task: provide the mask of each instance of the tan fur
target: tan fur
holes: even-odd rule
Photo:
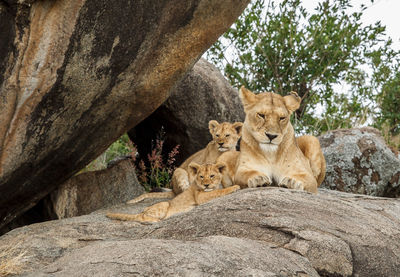
[[[234,151],[241,134],[243,123],[239,122],[231,123],[224,122],[220,123],[212,119],[209,123],[209,129],[212,139],[205,148],[192,155],[174,171],[171,182],[172,188],[172,192],[163,192],[147,193],[127,202],[130,204],[136,203],[149,198],[170,198],[179,194],[189,188],[190,178],[188,171],[188,167],[191,162],[195,162],[199,164],[211,163],[215,163],[218,157],[223,153],[230,151]]]
[[[319,141],[316,137],[309,135],[304,135],[295,139],[300,149],[310,164],[313,174],[316,179],[319,187],[323,181],[325,177],[326,167],[326,163]],[[234,184],[234,176],[235,176],[237,160],[239,156],[240,151],[229,151],[224,153],[217,159],[217,163],[225,163],[227,167],[224,173],[222,183],[223,187],[227,187]]]
[[[238,157],[240,152],[238,151],[229,151],[224,153],[217,159],[217,163],[224,163],[226,166],[226,170],[223,171],[222,186],[225,188],[231,186],[234,184],[234,178],[236,170],[236,165]]]
[[[120,220],[130,220],[142,222],[156,222],[169,217],[175,214],[189,211],[195,206],[205,203],[211,200],[231,193],[239,189],[239,186],[232,186],[227,188],[221,189],[222,173],[226,167],[223,163],[215,164],[210,164],[200,165],[194,162],[192,162],[188,167],[189,173],[191,176],[192,182],[191,186],[173,199],[166,202],[161,202],[146,208],[141,214],[125,214],[111,213],[107,214],[107,217]]]
[[[325,177],[326,169],[326,161],[323,154],[319,141],[316,137],[309,135],[304,135],[297,138],[296,139],[298,145],[304,156],[308,159],[312,172],[317,181],[319,187],[323,181]]]
[[[316,194],[318,184],[320,183],[314,175],[319,176],[323,179],[325,172],[324,161],[319,164],[311,162],[307,159],[297,144],[295,139],[293,127],[290,122],[290,116],[295,110],[299,108],[301,100],[299,96],[294,92],[289,95],[283,97],[274,93],[262,93],[257,95],[243,87],[240,90],[240,96],[245,110],[246,116],[242,132],[241,151],[238,157],[234,182],[243,188],[248,187],[268,186],[274,183],[280,186],[308,191]],[[307,137],[300,140],[303,150],[308,153],[310,158],[322,156],[311,154],[320,152],[320,146],[316,144],[314,139]],[[312,168],[314,166],[315,174]]]

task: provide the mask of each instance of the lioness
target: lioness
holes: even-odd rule
[[[190,182],[188,172],[188,167],[191,162],[195,162],[200,164],[211,163],[215,163],[218,157],[225,152],[235,150],[238,141],[241,136],[241,134],[243,123],[239,122],[231,123],[224,122],[219,124],[216,120],[211,120],[208,125],[210,134],[212,135],[212,139],[205,148],[192,155],[175,170],[173,174],[171,183],[172,185],[172,191],[168,192],[157,192],[145,193],[134,199],[127,202],[130,204],[136,203],[149,198],[170,198],[175,196],[186,190],[189,186]]]
[[[241,150],[237,162],[234,183],[243,188],[248,187],[266,186],[274,183],[279,186],[298,189],[316,193],[318,185],[322,180],[325,174],[325,162],[318,141],[309,136],[299,140],[305,152],[310,151],[313,155],[309,156],[319,160],[313,162],[315,174],[311,167],[310,162],[305,156],[297,144],[294,135],[294,130],[290,122],[290,115],[299,108],[301,99],[295,92],[283,97],[274,93],[263,93],[256,95],[242,86],[239,92],[246,115],[242,133],[242,138],[240,146]],[[321,153],[321,155],[314,155],[315,153]]]
[[[200,165],[194,162],[192,162],[188,167],[189,173],[192,177],[192,183],[189,188],[171,200],[166,202],[161,202],[146,208],[141,214],[125,214],[111,213],[107,214],[107,217],[120,220],[130,220],[142,222],[156,222],[169,217],[175,214],[191,210],[194,206],[202,204],[214,199],[231,193],[239,189],[239,186],[232,186],[227,188],[221,189],[222,171],[226,169],[224,164],[208,164]]]

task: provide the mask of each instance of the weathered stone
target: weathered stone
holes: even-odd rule
[[[165,132],[165,141],[164,145],[167,153],[177,145],[180,145],[179,152],[176,159],[178,164],[184,161],[187,157],[205,147],[211,139],[208,129],[208,122],[213,119],[219,122],[235,122],[244,120],[244,111],[236,89],[234,89],[216,67],[204,59],[200,59],[193,68],[172,92],[171,97],[152,114],[128,133],[138,147],[139,152],[142,157],[146,157],[147,153],[151,153],[151,139],[155,140],[162,126]]]
[[[242,190],[200,206],[187,213],[173,216],[165,221],[149,225],[132,222],[121,222],[107,219],[103,210],[90,215],[42,223],[15,229],[0,238],[0,253],[4,253],[0,266],[8,263],[29,276],[116,276],[131,273],[140,276],[158,275],[183,276],[248,276],[400,276],[400,200],[351,194],[321,189],[317,195],[299,191],[279,188],[259,188]],[[137,205],[114,207],[112,211],[136,213],[155,201],[147,200]]]
[[[232,0],[224,1],[210,0],[166,1],[153,0],[131,1],[80,0],[64,1],[43,0],[39,1],[0,1],[0,127],[0,227],[28,209],[100,154],[115,140],[150,114],[166,100],[171,89],[178,83],[206,49],[232,24],[250,0]]]
[[[298,276],[297,273],[302,273],[306,276],[319,276],[306,259],[282,248],[276,248],[270,244],[251,240],[221,236],[211,236],[191,241],[148,239],[128,240],[112,242],[96,242],[66,256],[62,257],[59,261],[43,270],[43,276],[118,276],[130,274],[137,276],[242,276],[278,276],[277,273],[286,275],[279,276]],[[26,276],[38,276],[36,272]]]
[[[348,192],[372,195],[376,196],[395,197],[400,197],[400,160],[396,154],[388,147],[377,129],[367,127],[358,129],[345,129],[330,131],[319,137],[326,160],[327,164],[327,170],[325,180],[322,184],[322,187]]]
[[[125,159],[114,164],[109,168],[101,170],[82,173],[69,179],[50,194],[51,203],[54,211],[58,218],[64,218],[88,214],[96,210],[125,202],[136,197],[145,192],[143,186],[138,182],[133,164],[130,159]]]

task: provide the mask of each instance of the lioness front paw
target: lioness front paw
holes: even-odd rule
[[[283,178],[281,182],[280,182],[278,186],[283,187],[289,188],[292,189],[304,190],[304,184],[301,182],[296,180],[289,177],[284,177],[286,178]]]
[[[271,178],[265,175],[260,175],[258,176],[253,177],[248,180],[248,187],[251,188],[259,187],[263,186],[267,186],[271,184],[272,183]]]

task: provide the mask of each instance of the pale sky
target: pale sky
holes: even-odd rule
[[[372,5],[370,0],[351,0],[352,4],[355,10],[356,11],[360,11],[359,7],[363,4],[368,7],[363,13],[362,20],[366,25],[381,21],[382,25],[386,27],[386,31],[387,35],[393,39],[393,48],[399,50],[400,50],[400,0],[375,0]],[[315,8],[320,0],[303,0],[302,5],[311,12]]]

